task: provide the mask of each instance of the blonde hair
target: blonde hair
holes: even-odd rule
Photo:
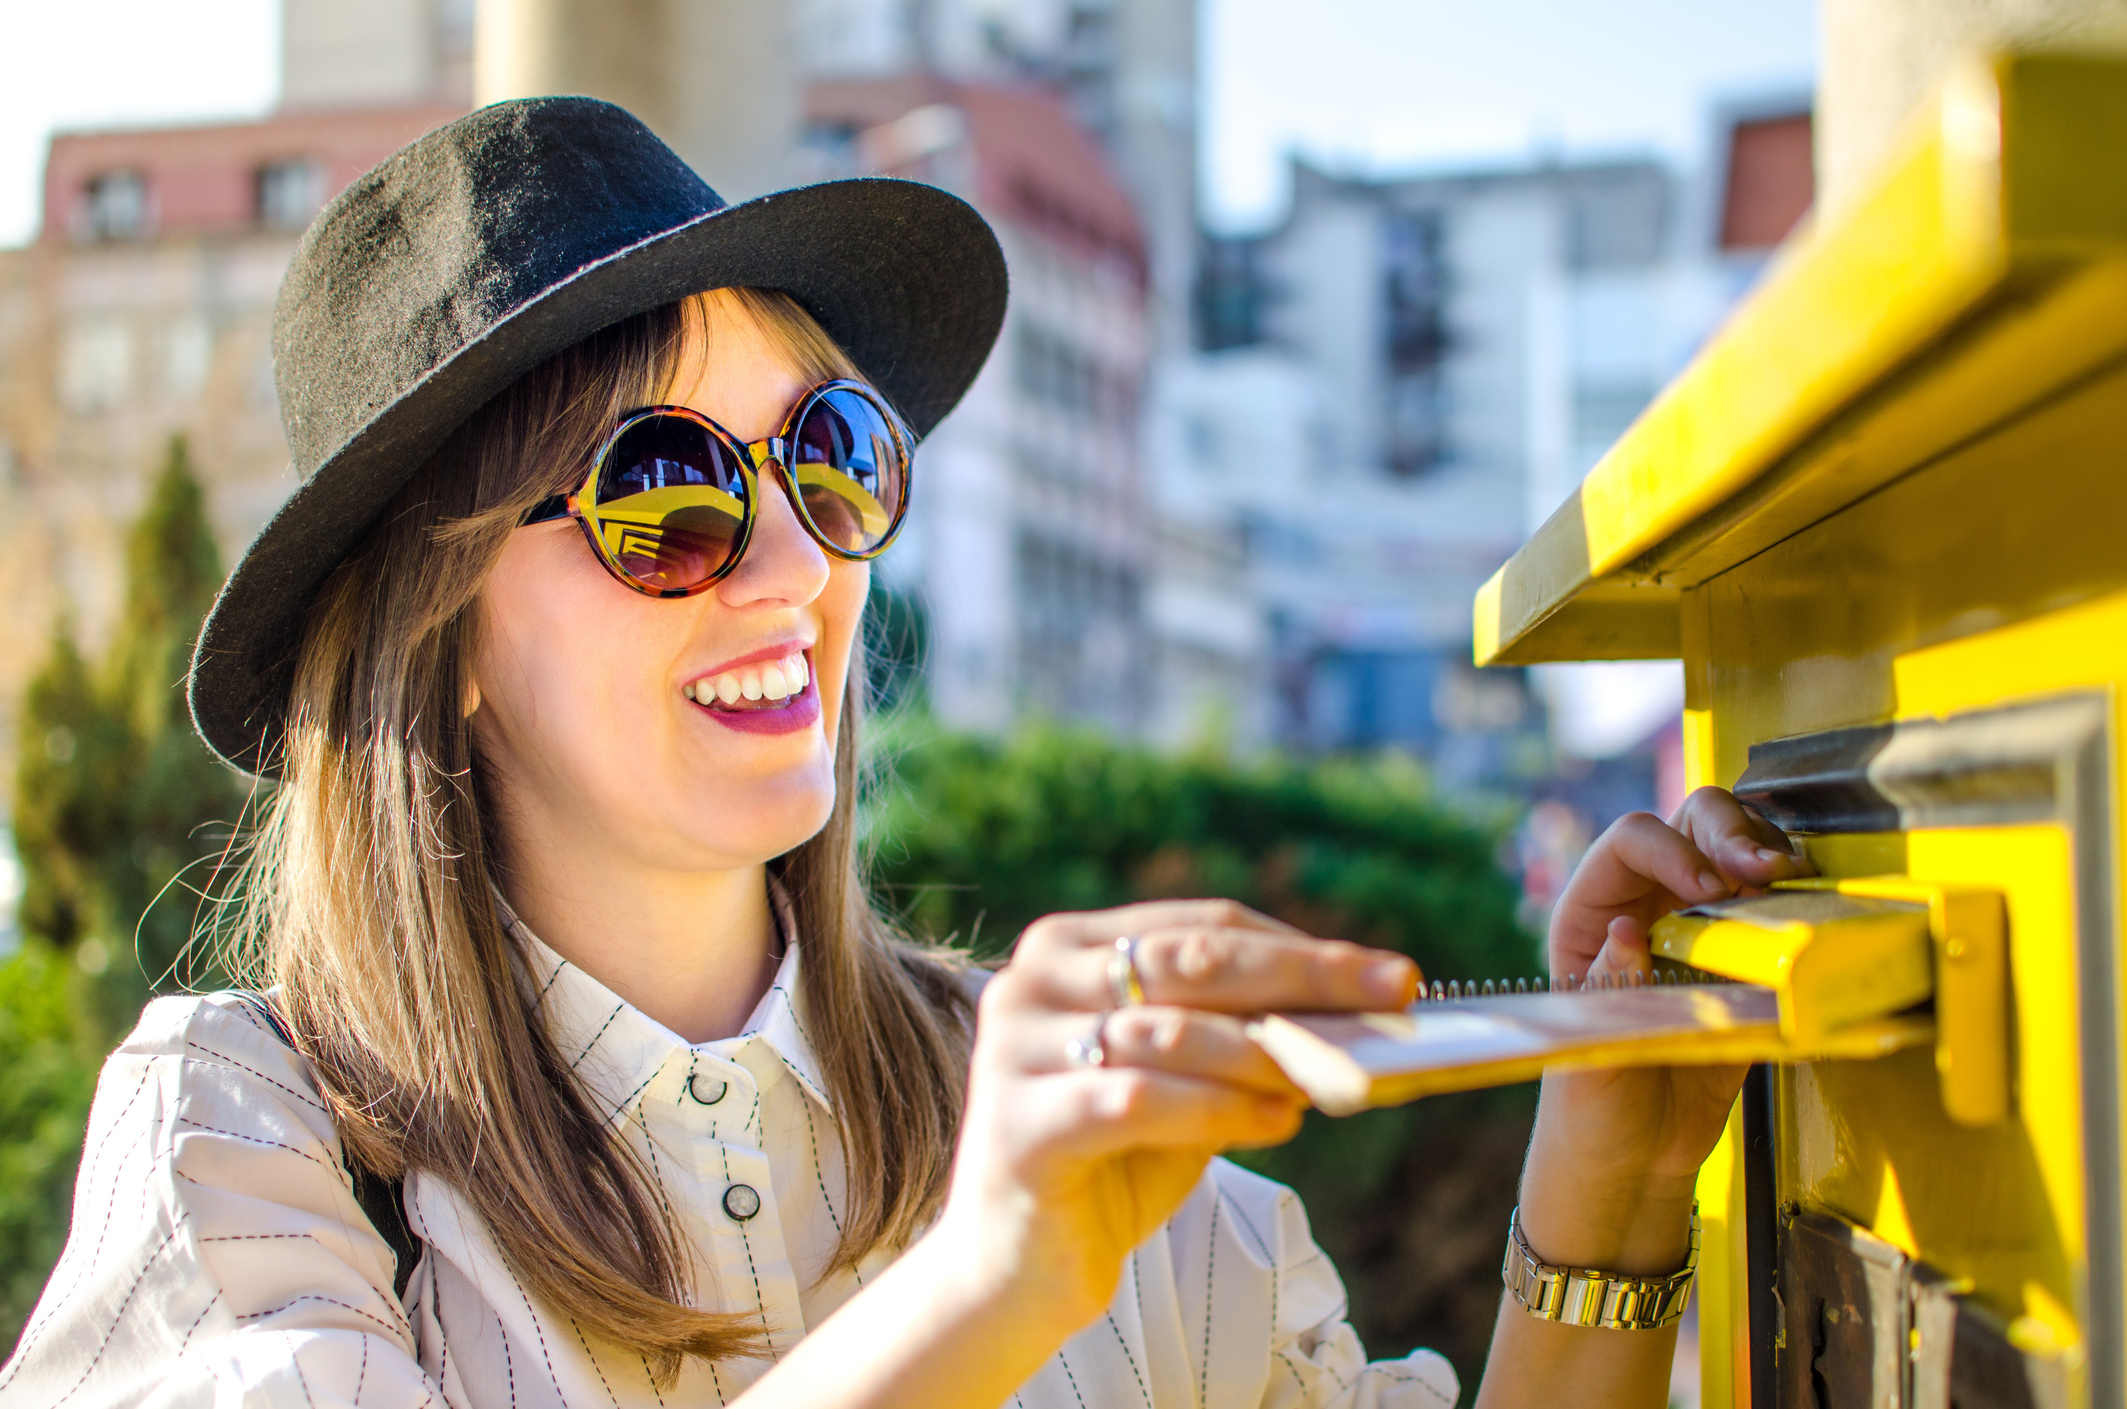
[[[416,1168],[452,1182],[485,1219],[503,1255],[529,1289],[594,1337],[640,1351],[661,1383],[676,1376],[685,1358],[759,1354],[760,1320],[692,1307],[692,1256],[662,1199],[524,1004],[517,948],[504,931],[488,888],[497,851],[472,733],[459,708],[478,625],[476,594],[527,508],[575,483],[599,440],[623,410],[664,399],[687,337],[708,335],[711,303],[753,322],[808,380],[858,375],[846,354],[785,294],[731,288],[637,316],[559,354],[488,403],[427,462],[311,606],[295,672],[281,775],[239,882],[238,926],[253,978],[275,981],[298,1045],[311,1061],[349,1158],[388,1178]],[[873,911],[858,869],[855,799],[864,677],[861,643],[854,655],[837,739],[835,807],[823,831],[775,863],[805,943],[800,992],[847,1158],[848,1206],[833,1266],[848,1267],[876,1247],[906,1244],[942,1200],[960,1113],[971,1013],[951,957],[903,940]]]

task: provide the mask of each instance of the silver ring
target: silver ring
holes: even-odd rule
[[[1121,936],[1114,941],[1114,949],[1108,957],[1106,972],[1113,1008],[1145,1004],[1146,996],[1136,958],[1139,936]]]
[[[1106,1066],[1108,1058],[1105,1043],[1105,1027],[1108,1014],[1103,1013],[1096,1016],[1092,1026],[1085,1034],[1071,1038],[1065,1045],[1065,1059],[1070,1066],[1081,1068],[1093,1068]]]

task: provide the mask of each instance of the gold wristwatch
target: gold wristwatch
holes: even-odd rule
[[[1503,1270],[1504,1285],[1523,1310],[1536,1318],[1577,1326],[1627,1330],[1656,1329],[1679,1320],[1688,1303],[1700,1248],[1700,1219],[1694,1203],[1690,1228],[1690,1251],[1683,1270],[1663,1278],[1641,1278],[1594,1270],[1554,1267],[1541,1262],[1527,1244],[1516,1208],[1512,1217]]]

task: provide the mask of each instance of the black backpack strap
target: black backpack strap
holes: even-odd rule
[[[277,1011],[263,994],[250,990],[233,989],[226,992],[244,1003],[251,1012],[268,1026],[275,1037],[285,1046],[293,1050],[297,1048],[292,1033],[286,1026]]]
[[[395,1257],[394,1290],[402,1299],[422,1255],[422,1244],[411,1228],[404,1211],[404,1181],[400,1178],[384,1178],[351,1158],[346,1162],[356,1201],[376,1231],[390,1247]],[[227,990],[266,1024],[281,1044],[296,1050],[293,1035],[266,995],[250,990]]]
[[[394,1290],[402,1299],[422,1255],[422,1244],[411,1229],[404,1211],[404,1179],[384,1179],[357,1162],[349,1161],[353,1194],[374,1228],[392,1250],[395,1258]]]

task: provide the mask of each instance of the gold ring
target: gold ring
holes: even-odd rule
[[[1145,1004],[1146,996],[1136,958],[1139,936],[1121,936],[1114,941],[1114,948],[1108,958],[1106,972],[1113,1008]]]

